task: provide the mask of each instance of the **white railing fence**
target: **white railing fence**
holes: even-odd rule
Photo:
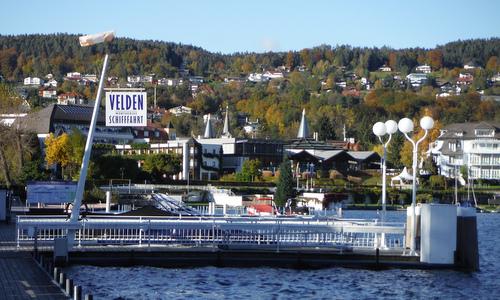
[[[336,248],[346,250],[359,248],[364,249],[371,249],[378,248],[392,250],[402,250],[405,245],[404,241],[405,225],[401,223],[385,223],[363,220],[331,220],[288,218],[248,218],[243,217],[233,218],[170,218],[134,217],[98,218],[90,217],[73,224],[63,217],[39,217],[19,216],[17,220],[17,246],[34,244],[52,246],[54,238],[66,236],[69,229],[76,229],[75,244],[80,247],[102,245],[179,245],[214,246],[219,247],[252,245],[256,247],[316,247]],[[381,235],[384,235],[385,245],[381,245]]]

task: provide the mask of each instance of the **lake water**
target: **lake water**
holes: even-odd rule
[[[402,270],[398,269],[379,271],[357,269],[333,268],[318,270],[302,270],[271,268],[222,268],[210,267],[183,269],[171,269],[148,267],[109,267],[73,266],[67,269],[68,274],[78,284],[82,285],[85,293],[92,293],[95,299],[406,299],[410,298],[423,299],[500,299],[500,214],[478,214],[478,233],[481,271],[473,273],[437,270]],[[343,216],[357,218],[376,218],[376,211],[346,211]],[[388,212],[388,221],[404,222],[406,216],[406,212]]]

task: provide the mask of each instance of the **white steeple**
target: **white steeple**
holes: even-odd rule
[[[225,137],[230,138],[231,136],[230,132],[229,131],[229,119],[228,110],[228,106],[226,106],[226,110],[224,124],[223,128],[222,137]]]
[[[204,133],[204,138],[207,139],[211,138],[215,138],[215,133],[213,128],[211,124],[211,116],[209,113],[207,120],[206,127]]]
[[[307,122],[305,114],[305,109],[303,109],[301,122],[300,125],[298,133],[297,138],[302,139],[306,139],[309,135],[309,131]]]

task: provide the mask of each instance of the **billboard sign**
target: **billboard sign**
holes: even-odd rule
[[[30,203],[58,204],[67,203],[73,202],[76,194],[77,182],[69,181],[33,181],[27,183],[27,202]]]
[[[147,96],[146,92],[128,91],[111,91],[106,93],[106,126],[130,126],[143,127],[147,125]]]

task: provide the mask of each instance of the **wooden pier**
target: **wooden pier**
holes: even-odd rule
[[[23,248],[16,250],[15,235],[15,224],[10,224],[0,223],[0,299],[69,299],[45,271],[37,265],[36,261],[32,258],[30,248]]]

